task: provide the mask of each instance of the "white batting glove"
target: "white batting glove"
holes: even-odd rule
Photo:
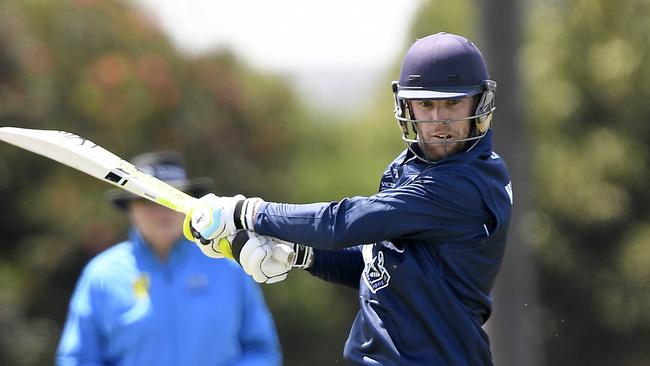
[[[258,198],[247,199],[241,195],[230,197],[219,197],[213,194],[208,194],[198,199],[195,206],[191,208],[185,218],[183,226],[183,233],[187,239],[195,241],[204,254],[211,257],[218,258],[226,257],[233,259],[230,243],[227,238],[233,236],[236,231],[243,229],[252,230],[253,224],[254,207],[263,201]]]
[[[235,260],[239,262],[246,273],[252,276],[256,282],[269,284],[279,282],[287,278],[289,270],[296,265],[297,256],[293,249],[297,245],[271,237],[258,235],[253,232],[242,231],[237,233],[232,245]]]
[[[233,239],[236,235],[231,235],[226,238],[223,238],[219,240],[210,240],[203,244],[199,239],[195,239],[194,241],[202,252],[205,255],[212,258],[227,258],[232,259],[231,250],[231,244]]]

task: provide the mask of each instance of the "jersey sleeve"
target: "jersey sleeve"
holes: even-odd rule
[[[243,304],[245,305],[240,333],[241,357],[232,366],[264,366],[281,365],[281,353],[276,331],[270,312],[266,305],[260,288],[247,276],[243,276],[244,300]]]
[[[316,249],[314,252],[314,261],[308,272],[326,281],[346,286],[355,289],[359,288],[360,277],[364,267],[363,259],[360,247],[352,247],[339,250],[329,251]]]
[[[484,226],[490,219],[489,214],[483,203],[480,192],[470,179],[453,175],[439,175],[435,179],[429,176],[419,177],[408,184],[395,188],[386,189],[370,197],[350,197],[337,202],[306,204],[291,204],[266,202],[261,205],[255,220],[255,231],[260,234],[273,236],[287,241],[304,244],[315,248],[329,250],[396,239],[418,239],[434,242],[464,241],[485,234]]]
[[[97,305],[98,301],[98,293],[91,270],[86,268],[78,282],[70,302],[68,314],[57,350],[56,361],[57,366],[78,365],[86,365],[91,366],[104,364],[102,349],[102,334],[100,330]]]

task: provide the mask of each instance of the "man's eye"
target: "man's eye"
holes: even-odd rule
[[[448,105],[456,105],[460,103],[461,101],[461,99],[449,99],[447,102]]]
[[[419,101],[417,102],[418,106],[422,107],[423,108],[430,108],[432,106],[432,102],[430,101],[425,100],[423,101]]]

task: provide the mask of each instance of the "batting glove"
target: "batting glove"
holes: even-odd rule
[[[313,260],[313,250],[311,247],[300,244],[293,244],[292,248],[295,254],[295,259],[292,264],[293,269],[294,268],[307,269],[311,267]]]
[[[230,197],[219,197],[213,194],[209,194],[200,198],[194,207],[186,214],[183,226],[183,232],[185,237],[196,242],[204,254],[216,258],[233,258],[229,237],[233,239],[236,231],[243,229],[253,229],[254,209],[262,200],[258,198],[247,199],[241,195]]]
[[[294,244],[271,237],[258,235],[252,232],[240,231],[237,234],[233,241],[232,247],[235,260],[240,263],[245,272],[252,276],[256,282],[269,284],[279,282],[286,279],[289,271],[294,267],[305,268],[304,265],[311,260],[311,248],[300,245]],[[299,252],[294,251],[294,248],[299,248]]]

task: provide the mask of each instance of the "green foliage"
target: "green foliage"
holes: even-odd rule
[[[328,125],[328,119],[305,113],[292,92],[280,78],[252,71],[227,51],[190,59],[176,51],[150,20],[121,1],[91,0],[42,1],[34,0],[7,0],[0,4],[0,125],[71,131],[90,139],[125,158],[156,149],[176,149],[185,155],[190,173],[213,177],[220,194],[242,193],[276,199],[299,197],[313,199],[301,181],[300,163],[292,159],[296,152],[310,151],[308,146],[321,138],[310,131],[310,119]],[[4,205],[0,217],[0,232],[3,237],[0,256],[0,364],[23,365],[51,364],[72,288],[83,265],[95,254],[125,237],[126,218],[107,204],[103,194],[109,187],[85,175],[41,157],[4,144],[0,148],[0,199]],[[282,340],[286,350],[285,364],[327,365],[341,357],[343,344],[353,317],[356,296],[307,275],[294,275],[286,284],[264,288]],[[336,146],[336,132],[321,146]],[[329,176],[321,175],[322,180],[332,182]]]
[[[252,71],[226,51],[191,59],[177,52],[149,19],[119,1],[93,0],[4,0],[0,5],[0,125],[67,130],[80,134],[125,157],[156,149],[176,149],[185,154],[191,174],[212,176],[221,194],[258,195],[270,200],[302,202],[328,201],[351,195],[369,195],[376,191],[379,177],[388,162],[404,147],[393,113],[389,83],[397,77],[400,59],[367,105],[359,105],[355,114],[335,124],[330,117],[303,110],[294,94],[279,77]],[[649,175],[647,148],[650,138],[645,117],[650,115],[650,66],[646,35],[650,28],[649,3],[643,0],[531,1],[521,66],[528,87],[524,103],[530,121],[535,212],[522,229],[534,240],[541,269],[541,294],[547,364],[559,365],[582,364],[638,365],[650,362],[644,341],[650,336],[648,281],[650,262],[650,197],[644,187]],[[51,364],[69,297],[82,265],[94,254],[125,237],[126,218],[106,204],[103,195],[106,185],[38,156],[0,144],[0,232],[3,238],[0,256],[0,364],[23,365]],[[296,272],[283,283],[263,287],[281,336],[286,364],[330,365],[341,361],[342,348],[357,306],[355,293],[312,278],[309,274]],[[405,43],[405,48],[417,37],[441,31],[460,33],[480,42],[477,0],[450,1],[424,1]]]
[[[401,60],[401,54],[388,74],[379,84],[383,86],[372,95],[368,95],[367,104],[360,104],[353,114],[336,126],[324,123],[317,117],[304,121],[308,126],[302,140],[317,142],[302,145],[297,152],[295,160],[297,174],[296,178],[302,188],[299,195],[294,196],[298,200],[311,200],[315,199],[330,200],[350,195],[371,195],[377,191],[379,178],[387,165],[406,146],[401,140],[401,131],[394,117],[392,109],[394,104],[390,87],[392,81],[398,79]],[[405,43],[405,51],[416,38],[442,31],[469,34],[475,31],[472,7],[473,1],[455,1],[452,5],[443,1],[426,1],[421,7]]]
[[[523,102],[530,123],[533,157],[531,164],[534,212],[532,216],[523,218],[524,226],[511,228],[532,237],[540,267],[542,335],[546,365],[576,365],[599,364],[634,365],[648,364],[650,358],[644,341],[650,336],[648,281],[650,262],[649,210],[650,201],[645,182],[649,179],[648,156],[649,130],[645,121],[649,113],[650,74],[649,51],[646,36],[650,27],[650,3],[642,0],[619,2],[608,0],[580,0],[576,1],[529,1],[523,21],[526,32],[520,63],[527,90]],[[447,2],[426,1],[411,30],[411,39],[440,30],[459,33],[481,42],[478,30],[478,1]],[[497,109],[497,124],[501,116]]]
[[[566,2],[536,2],[532,12],[531,30],[523,58],[529,87],[527,102],[535,143],[534,178],[537,212],[533,231],[542,267],[542,298],[551,313],[560,315],[568,320],[557,336],[546,339],[548,364],[560,365],[581,364],[606,364],[629,365],[648,364],[650,358],[639,340],[646,339],[650,334],[648,279],[646,268],[650,268],[650,238],[648,234],[650,200],[645,183],[649,176],[647,147],[650,137],[645,119],[650,112],[648,103],[650,79],[649,49],[645,37],[650,26],[648,19],[650,4],[646,1],[617,2],[602,0],[586,0]]]
[[[441,0],[432,0],[423,2],[421,9],[419,9],[417,18],[411,28],[411,38],[408,45],[417,38],[432,34],[439,32],[446,32],[460,34],[472,40],[476,39],[475,35],[478,30],[478,3],[473,0],[460,0],[452,2]]]

